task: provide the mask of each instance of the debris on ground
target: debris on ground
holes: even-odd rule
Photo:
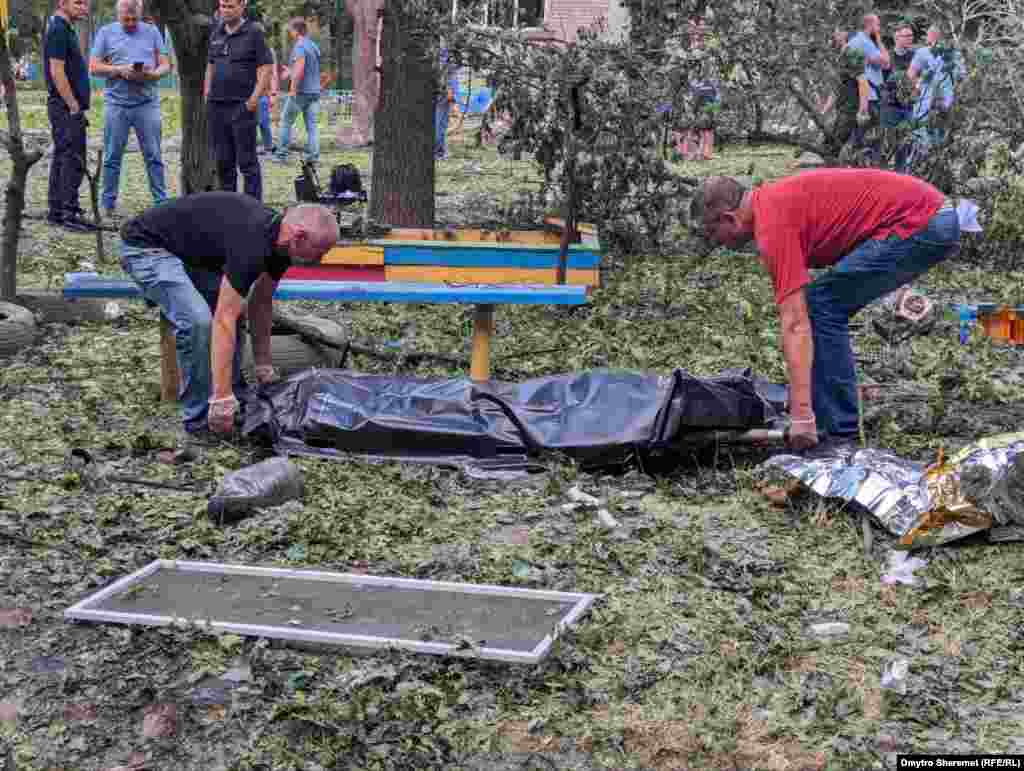
[[[824,498],[837,498],[863,507],[889,532],[899,538],[902,547],[911,549],[948,543],[990,528],[995,524],[1014,524],[1024,520],[1024,505],[1020,502],[1024,487],[1024,434],[1014,433],[977,440],[947,460],[940,448],[936,461],[930,464],[909,461],[887,451],[844,447],[824,455],[809,456],[782,454],[771,457],[763,464],[766,470],[779,472]]]
[[[914,575],[914,571],[928,565],[925,560],[909,556],[908,552],[895,550],[890,553],[887,572],[882,575],[881,579],[882,583],[891,585],[898,583],[913,586],[919,584],[919,579]]]
[[[225,476],[215,494],[208,503],[207,511],[211,518],[220,523],[228,523],[237,521],[255,510],[279,505],[302,498],[304,489],[303,478],[300,470],[286,458],[275,457],[231,473]]]

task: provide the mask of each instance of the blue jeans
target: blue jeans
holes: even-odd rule
[[[434,121],[435,138],[434,145],[434,158],[441,158],[445,156],[447,152],[446,145],[447,130],[449,121],[450,105],[446,97],[442,97],[435,100]]]
[[[286,157],[290,149],[291,129],[293,123],[298,115],[302,115],[307,134],[307,146],[305,156],[306,160],[316,162],[319,158],[318,118],[319,94],[299,94],[294,97],[288,96],[282,109],[280,135],[278,146],[278,155],[281,159]]]
[[[267,151],[273,150],[273,136],[271,120],[270,100],[269,96],[262,96],[259,100],[258,123],[259,133],[263,141],[264,146]]]
[[[178,396],[183,405],[183,420],[186,431],[195,431],[205,427],[212,382],[211,363],[212,321],[223,273],[186,267],[180,258],[162,249],[143,248],[121,243],[121,266],[139,286],[146,300],[158,306],[175,330],[177,361],[180,376]],[[237,333],[233,366],[233,386],[237,396],[242,384],[240,364],[240,337]]]
[[[167,198],[161,150],[161,116],[159,100],[131,107],[123,107],[107,101],[104,106],[103,154],[104,154],[101,202],[104,209],[111,210],[115,208],[118,191],[122,159],[129,136],[129,130],[134,129],[145,164],[151,194],[156,205],[162,202]]]
[[[849,336],[849,319],[866,305],[910,282],[952,254],[959,245],[960,231],[956,210],[944,208],[933,216],[926,226],[917,233],[905,239],[867,240],[844,257],[827,273],[822,275],[804,289],[813,336],[812,401],[819,431],[838,436],[855,436],[858,431],[858,405],[854,359]]]

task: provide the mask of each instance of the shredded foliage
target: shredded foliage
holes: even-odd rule
[[[759,452],[724,449],[591,475],[554,459],[549,473],[522,485],[475,481],[448,470],[390,463],[299,461],[306,477],[307,498],[222,529],[205,518],[206,495],[98,484],[69,454],[82,447],[111,472],[211,489],[225,473],[257,460],[253,449],[222,444],[188,465],[164,465],[157,454],[174,443],[178,411],[160,402],[156,313],[124,303],[125,315],[108,324],[48,325],[38,343],[4,362],[0,377],[0,757],[8,744],[17,769],[275,769],[863,769],[893,767],[894,752],[1023,752],[1021,545],[962,544],[930,552],[921,587],[889,587],[878,580],[892,541],[877,532],[870,560],[863,555],[858,517],[805,497],[775,509],[759,493]],[[329,650],[303,650],[196,629],[131,628],[64,623],[61,611],[87,594],[158,557],[277,565],[602,593],[603,599],[545,663],[533,668],[392,654],[356,657]],[[509,360],[510,378],[606,366],[664,372],[679,366],[701,375],[746,365],[773,379],[784,376],[769,282],[750,255],[725,254],[706,262],[681,254],[608,259],[604,285],[585,309],[499,308],[494,357],[561,349]],[[954,321],[942,317],[927,336],[885,344],[870,323],[882,312],[869,308],[855,338],[864,373],[880,385],[883,401],[866,406],[867,441],[919,459],[1021,425],[1024,379],[1019,353],[977,336],[960,346]],[[451,161],[439,165],[438,212],[451,223],[501,219],[520,189],[537,189],[534,171],[454,139]],[[460,307],[311,304],[305,309],[341,321],[362,341],[408,340],[415,350],[467,353],[471,315]],[[93,236],[68,234],[29,220],[22,251],[20,286],[42,288],[95,257]],[[930,273],[919,287],[934,299],[1021,302],[1024,272],[987,272],[955,261]],[[702,170],[774,177],[790,170],[790,149],[733,146]],[[122,179],[124,210],[140,210],[147,201],[141,157],[128,154]],[[565,507],[573,484],[602,499],[625,533],[614,538],[585,506]],[[176,704],[176,732],[172,738],[143,738],[149,706]],[[268,201],[289,202],[293,169],[264,165]],[[881,672],[896,657],[910,660],[906,694],[880,688]],[[47,177],[43,163],[30,177],[30,210],[42,212]],[[807,628],[826,621],[846,621],[849,636],[821,642]],[[355,161],[367,177],[368,156],[329,151],[323,166]],[[386,363],[355,357],[349,364],[365,371],[390,372]],[[455,369],[423,365],[417,375],[456,375]],[[167,151],[168,179],[176,179],[177,155]],[[118,270],[111,255],[100,272]]]

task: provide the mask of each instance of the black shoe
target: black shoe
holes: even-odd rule
[[[95,232],[97,228],[94,224],[78,217],[66,217],[61,223],[63,228],[71,232],[82,233],[88,233]]]
[[[800,453],[802,457],[815,460],[847,460],[860,449],[857,436],[828,435],[815,446]]]
[[[95,232],[95,228],[84,222],[76,219],[69,218],[61,221],[60,226],[65,230],[69,232],[83,234]]]

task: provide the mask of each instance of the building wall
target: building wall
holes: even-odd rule
[[[618,0],[546,0],[545,17],[545,27],[559,39],[567,41],[574,41],[578,31],[590,27],[603,18],[609,25],[611,34],[616,34],[624,19],[628,19],[628,13],[624,14]]]

